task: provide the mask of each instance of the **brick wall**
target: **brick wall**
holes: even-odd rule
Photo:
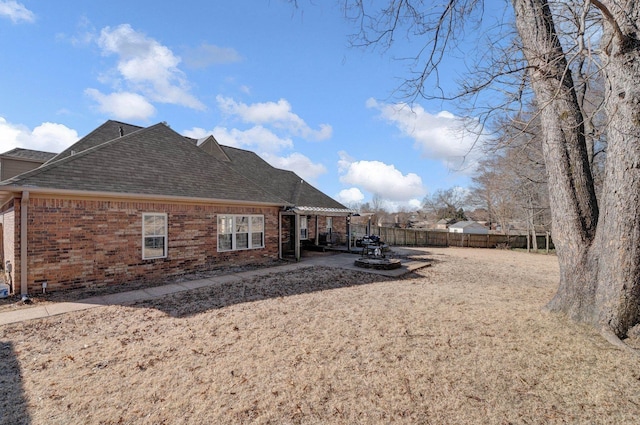
[[[327,216],[322,216],[308,215],[307,218],[308,239],[315,242],[316,234],[321,235],[327,235]],[[335,217],[332,217],[332,231],[335,236],[338,236],[338,243],[346,243],[347,227],[347,218],[343,216],[339,216]],[[289,240],[290,236],[288,227],[286,224],[289,220],[294,221],[294,216],[283,216],[283,231],[286,232],[286,237],[283,241],[283,246],[285,240]],[[316,233],[316,218],[317,222],[318,233]]]
[[[347,233],[347,218],[343,216],[332,217],[332,230],[334,242],[339,243],[346,243]],[[318,216],[318,235],[327,235],[327,216]],[[311,239],[315,238],[316,232],[316,216],[309,216],[309,238]]]
[[[248,207],[105,200],[50,199],[32,197],[29,202],[28,215],[28,282],[29,292],[40,291],[42,282],[47,281],[49,290],[56,290],[90,286],[98,286],[144,280],[159,280],[165,277],[191,272],[207,270],[220,266],[267,262],[278,257],[278,207]],[[217,214],[263,214],[265,224],[265,248],[230,252],[217,252]],[[142,214],[146,212],[159,212],[168,214],[168,258],[148,260],[142,260]],[[19,262],[19,246],[16,246],[16,262]]]

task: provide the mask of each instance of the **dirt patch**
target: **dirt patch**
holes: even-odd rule
[[[0,328],[0,392],[0,423],[34,424],[139,423],[378,424],[382,423],[485,424],[532,423],[636,423],[640,413],[640,379],[636,359],[613,348],[590,329],[539,312],[557,288],[558,268],[556,257],[495,250],[449,248],[408,251],[407,256],[418,255],[432,259],[432,267],[419,270],[406,279],[394,279],[319,266],[285,274],[272,274],[246,282],[200,289],[130,306],[109,306]]]
[[[169,277],[163,280],[147,281],[133,281],[122,284],[104,285],[103,286],[97,285],[91,287],[81,288],[71,290],[37,293],[32,293],[26,302],[22,300],[19,293],[0,300],[0,312],[33,307],[39,305],[45,305],[57,302],[72,302],[95,296],[99,296],[135,290],[155,287],[168,284],[203,279],[246,271],[268,268],[280,265],[286,264],[287,261],[276,260],[258,265],[250,265],[227,267],[221,267],[208,271],[185,274]]]

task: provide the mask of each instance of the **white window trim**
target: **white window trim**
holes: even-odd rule
[[[217,217],[217,235],[216,243],[218,252],[227,252],[248,250],[255,249],[261,249],[265,248],[266,231],[265,230],[265,220],[264,215],[256,214],[219,214]],[[226,218],[231,217],[232,219],[231,230],[232,240],[231,245],[232,245],[231,249],[221,249],[219,241],[220,241],[220,219],[224,217]],[[248,248],[237,248],[236,235],[236,218],[248,217]],[[262,230],[258,232],[253,231],[253,220],[251,219],[258,217],[262,219]],[[252,236],[255,233],[262,233],[262,239],[261,237],[262,244],[254,246]],[[229,234],[228,232],[223,234]]]
[[[165,213],[142,213],[142,259],[145,260],[155,259],[166,258],[168,254],[168,215]],[[145,256],[145,239],[148,237],[164,237],[163,252],[163,256]],[[145,235],[145,218],[151,216],[162,217],[164,220],[164,235]]]

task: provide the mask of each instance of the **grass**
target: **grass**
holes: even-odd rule
[[[412,251],[432,259],[433,266],[396,281],[360,272],[317,267],[286,274],[274,274],[238,284],[225,284],[129,306],[111,306],[0,328],[0,348],[4,360],[0,365],[0,423],[13,424],[184,424],[191,423],[326,424],[378,424],[383,423],[430,424],[635,424],[640,416],[640,375],[636,358],[613,348],[591,329],[539,312],[556,290],[558,275],[557,257],[498,250],[449,248]]]

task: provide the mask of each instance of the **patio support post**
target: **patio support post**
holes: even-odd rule
[[[27,261],[28,233],[27,231],[29,193],[28,191],[23,191],[20,206],[20,270],[21,292],[21,296],[25,296],[28,295],[27,274]]]
[[[294,245],[295,255],[296,261],[300,261],[301,257],[301,253],[300,228],[300,215],[296,212],[294,216],[295,218],[295,232]]]
[[[315,217],[315,245],[318,246],[319,244],[319,217],[317,214]]]
[[[351,215],[348,215],[346,218],[347,239],[347,244],[348,252],[351,252]]]

